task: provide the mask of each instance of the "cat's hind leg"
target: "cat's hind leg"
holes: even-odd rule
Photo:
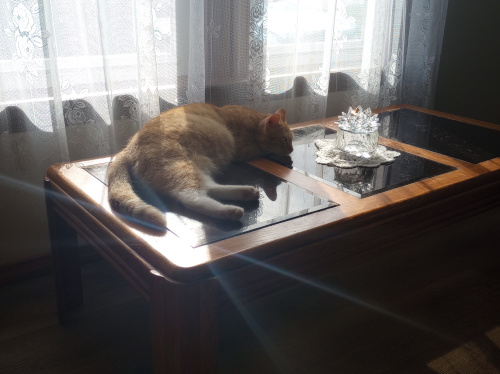
[[[244,209],[234,205],[226,205],[208,196],[205,190],[186,190],[177,193],[175,197],[187,208],[202,214],[213,217],[222,219],[237,220],[241,219],[244,213]]]
[[[212,198],[223,200],[234,200],[245,201],[258,200],[260,194],[258,189],[252,186],[244,185],[223,185],[216,183],[209,175],[204,175],[205,188],[209,196],[214,197]]]
[[[219,197],[231,200],[249,200],[258,197],[258,190],[248,185],[246,190],[237,191],[227,190],[227,194],[215,193],[216,197],[207,192],[217,185],[206,173],[200,170],[200,164],[205,164],[205,168],[209,170],[210,161],[204,160],[198,157],[197,161],[182,159],[163,165],[160,170],[154,176],[158,178],[157,180],[149,179],[154,181],[153,188],[177,200],[187,208],[196,212],[209,216],[224,219],[237,220],[241,219],[244,213],[244,209],[238,206],[232,205],[226,205],[214,199]]]

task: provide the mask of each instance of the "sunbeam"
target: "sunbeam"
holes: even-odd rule
[[[252,258],[239,253],[226,252],[231,256],[236,257],[250,264],[255,265],[319,290],[326,293],[390,318],[419,330],[433,335],[445,341],[453,343],[461,343],[457,339],[442,333],[432,328],[400,315],[372,303],[367,302],[353,295],[341,291],[329,285],[292,272],[280,267],[261,261]],[[241,315],[259,340],[262,345],[269,353],[278,369],[286,366],[284,359],[281,359],[278,347],[273,346],[272,342],[260,326],[258,322],[245,307],[238,302],[236,293],[229,282],[225,280],[223,272],[219,272],[214,265],[210,265],[213,273],[217,278],[221,287],[232,301]],[[59,199],[68,197],[50,189],[7,176],[0,174],[0,182],[15,188],[19,188],[29,193],[36,194],[49,199]],[[95,210],[96,206],[89,202],[73,198],[73,200],[83,208],[89,211]],[[157,227],[135,219],[131,217],[122,217],[128,221],[158,231]]]
[[[247,262],[284,276],[321,291],[352,303],[369,310],[390,318],[401,323],[408,325],[414,328],[437,337],[446,342],[454,344],[461,344],[460,340],[410,319],[397,314],[381,307],[365,301],[352,295],[347,294],[336,289],[326,284],[305,277],[294,273],[287,270],[252,258],[238,253],[231,254]],[[244,307],[238,302],[236,293],[228,282],[224,281],[224,275],[214,270],[215,275],[231,300],[243,317],[251,329],[255,329],[255,334],[267,350],[270,346],[269,352],[277,351],[259,326],[257,322]]]
[[[17,179],[0,174],[0,183],[4,183],[12,187],[20,188],[27,192],[41,197],[55,199],[68,198],[68,197],[50,189],[47,189],[43,187]],[[167,228],[160,228],[147,222],[128,216],[116,213],[116,215],[133,224],[137,224],[143,228],[149,229],[159,233],[163,232]],[[88,210],[95,209],[95,205],[77,198],[71,197],[77,204]]]
[[[17,179],[6,176],[7,175],[0,174],[0,182],[4,182],[8,185],[22,188],[29,192],[37,194],[40,194],[42,197],[45,193],[44,188],[40,186]]]
[[[275,367],[279,372],[286,373],[288,368],[286,363],[286,359],[280,351],[278,346],[276,346],[246,307],[237,302],[237,297],[230,285],[225,279],[223,273],[217,276],[218,282],[222,288],[233,302],[237,310],[250,328],[262,347],[264,348],[268,356],[271,360]]]

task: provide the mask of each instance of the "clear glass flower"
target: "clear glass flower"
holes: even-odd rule
[[[364,111],[360,106],[354,110],[350,106],[347,113],[342,113],[337,123],[339,127],[336,136],[337,149],[357,156],[367,158],[371,157],[376,150],[378,145],[378,132],[379,120],[377,114],[373,115],[370,108]]]
[[[349,108],[347,113],[342,112],[342,115],[338,117],[339,119],[337,123],[339,127],[344,130],[359,133],[368,133],[378,129],[379,123],[378,114],[373,115],[371,109],[369,108],[363,111],[363,107],[359,106],[355,109]]]

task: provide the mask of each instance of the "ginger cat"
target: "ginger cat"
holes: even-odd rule
[[[148,122],[131,139],[127,146],[116,155],[108,170],[108,196],[111,207],[125,216],[161,228],[165,228],[166,222],[165,214],[155,207],[145,202],[137,195],[132,186],[132,178],[139,179],[161,195],[165,195],[178,200],[186,207],[202,214],[222,219],[239,220],[244,214],[243,208],[233,205],[225,205],[217,200],[253,200],[259,198],[259,190],[252,186],[230,185],[219,185],[211,178],[215,173],[220,171],[232,161],[240,161],[260,157],[269,153],[288,156],[293,150],[292,141],[293,135],[286,122],[284,109],[280,109],[274,114],[263,114],[245,107],[236,105],[217,107],[210,104],[197,103],[183,106],[166,111]]]

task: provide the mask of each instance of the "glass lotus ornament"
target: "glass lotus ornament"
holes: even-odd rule
[[[358,106],[355,110],[350,107],[346,115],[343,111],[341,116],[339,116],[337,136],[337,147],[338,149],[356,156],[367,158],[371,157],[376,150],[378,145],[378,133],[379,121],[377,113],[373,116],[370,107],[364,111],[362,107]]]

